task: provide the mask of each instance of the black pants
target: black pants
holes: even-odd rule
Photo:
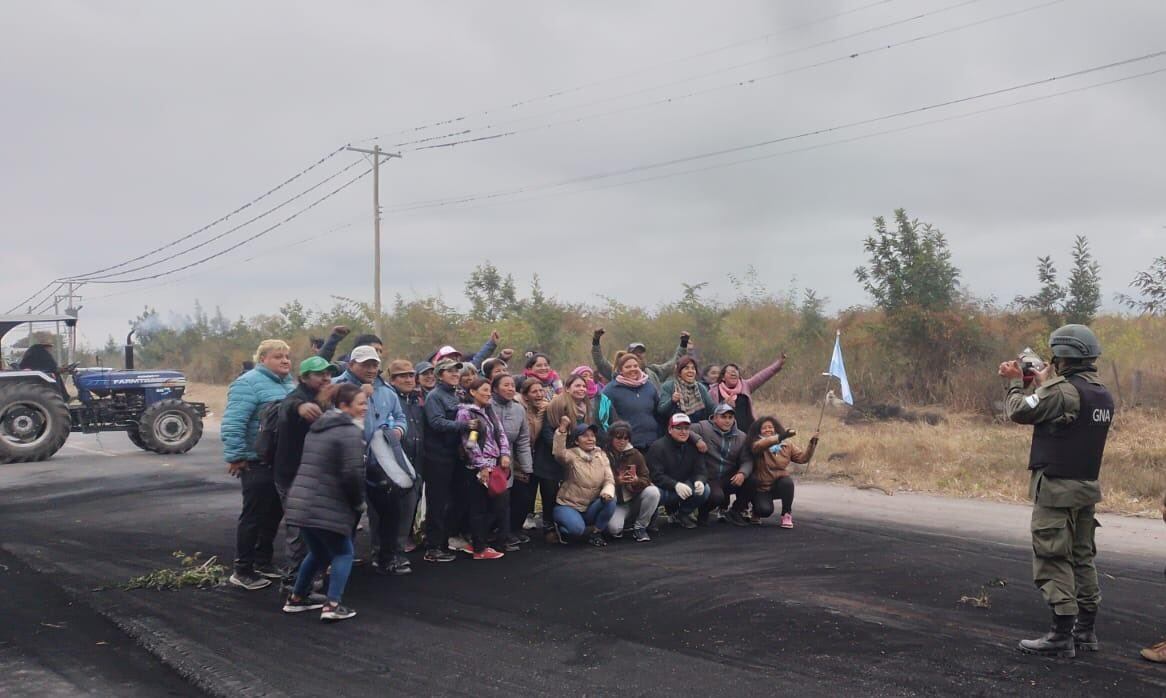
[[[284,512],[275,486],[272,469],[257,462],[249,462],[240,475],[243,504],[237,527],[235,570],[250,571],[257,565],[270,565],[273,560],[273,544]]]
[[[284,525],[285,538],[285,548],[286,560],[285,569],[288,575],[293,579],[308,552],[308,547],[299,527],[288,524]],[[286,504],[287,489],[276,483],[276,489],[282,506]]]
[[[475,551],[483,550],[486,546],[489,532],[497,525],[498,539],[501,545],[512,536],[509,518],[509,491],[497,497],[491,497],[487,489],[477,478],[477,470],[462,467],[455,476],[459,481],[462,499],[467,507],[471,536],[471,543]]]
[[[425,523],[425,544],[428,549],[447,549],[449,535],[446,522],[452,491],[454,471],[462,466],[452,462],[438,461],[430,461],[426,463],[425,475],[426,518]]]
[[[731,479],[736,473],[727,473],[718,479],[710,478],[708,484],[710,491],[709,497],[699,510],[699,518],[706,519],[712,510],[729,506],[729,499],[731,495],[737,495],[733,508],[738,511],[744,510],[746,503],[743,494],[743,488],[732,484]]]
[[[770,517],[774,512],[774,501],[780,498],[782,505],[781,514],[791,513],[795,489],[794,481],[788,475],[777,479],[773,484],[771,490],[767,492],[756,491],[755,481],[751,478],[747,482],[747,496],[753,507],[753,514],[761,518]]]
[[[416,488],[403,489],[394,486],[390,487],[367,485],[366,489],[369,505],[370,536],[372,544],[372,553],[375,560],[382,561],[404,552],[404,538],[412,533],[412,522],[416,507]]]
[[[510,491],[510,526],[512,532],[521,531],[527,517],[533,510],[535,499],[537,495],[539,486],[538,480],[531,474],[527,483],[521,482],[516,476]]]
[[[553,512],[556,505],[557,494],[560,486],[560,480],[540,477],[538,479],[538,487],[540,496],[542,503],[542,517],[544,529],[551,530],[554,526]]]

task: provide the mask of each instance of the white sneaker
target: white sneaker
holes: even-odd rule
[[[458,551],[465,551],[471,548],[471,545],[469,541],[463,537],[459,536],[450,536],[448,546],[451,550]]]
[[[527,516],[522,526],[522,530],[531,530],[540,529],[542,526],[541,518],[532,513]]]

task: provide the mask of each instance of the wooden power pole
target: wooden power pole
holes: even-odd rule
[[[385,153],[378,144],[371,150],[348,146],[346,150],[372,155],[373,163],[373,198],[374,220],[374,300],[373,305],[376,318],[376,329],[379,336],[384,340],[384,332],[382,312],[381,295],[381,211],[379,203],[379,169],[382,159],[401,158],[401,153]]]

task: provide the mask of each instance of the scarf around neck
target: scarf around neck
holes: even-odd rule
[[[638,379],[630,379],[621,374],[617,375],[615,381],[621,385],[633,388],[637,388],[641,387],[648,382],[649,379],[646,373],[640,370]]]
[[[705,407],[704,401],[700,393],[699,386],[696,382],[690,384],[678,378],[675,383],[675,387],[681,393],[681,399],[680,406],[683,412],[689,415],[693,414]]]

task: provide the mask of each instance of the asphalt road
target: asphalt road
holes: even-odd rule
[[[863,519],[808,495],[792,532],[769,525],[741,530],[724,524],[696,531],[665,530],[652,544],[616,543],[605,549],[552,547],[541,543],[497,561],[432,565],[416,560],[413,576],[379,579],[366,568],[355,571],[345,601],[360,614],[344,624],[323,625],[314,614],[284,616],[277,591],[121,591],[125,579],[172,564],[171,551],[200,552],[229,560],[240,495],[218,460],[218,440],[211,434],[186,457],[163,457],[136,452],[120,434],[75,439],[51,462],[0,467],[0,575],[6,624],[0,635],[0,694],[184,695],[199,690],[221,695],[537,695],[1062,696],[1166,696],[1166,669],[1138,659],[1137,649],[1166,635],[1166,590],[1159,557],[1101,552],[1104,580],[1103,651],[1070,661],[1027,657],[1013,649],[1018,638],[1042,633],[1048,618],[1028,578],[1031,552],[1015,538],[978,537],[962,527],[947,533],[910,524],[912,511],[902,512],[900,523]],[[959,602],[985,589],[987,609]]]

